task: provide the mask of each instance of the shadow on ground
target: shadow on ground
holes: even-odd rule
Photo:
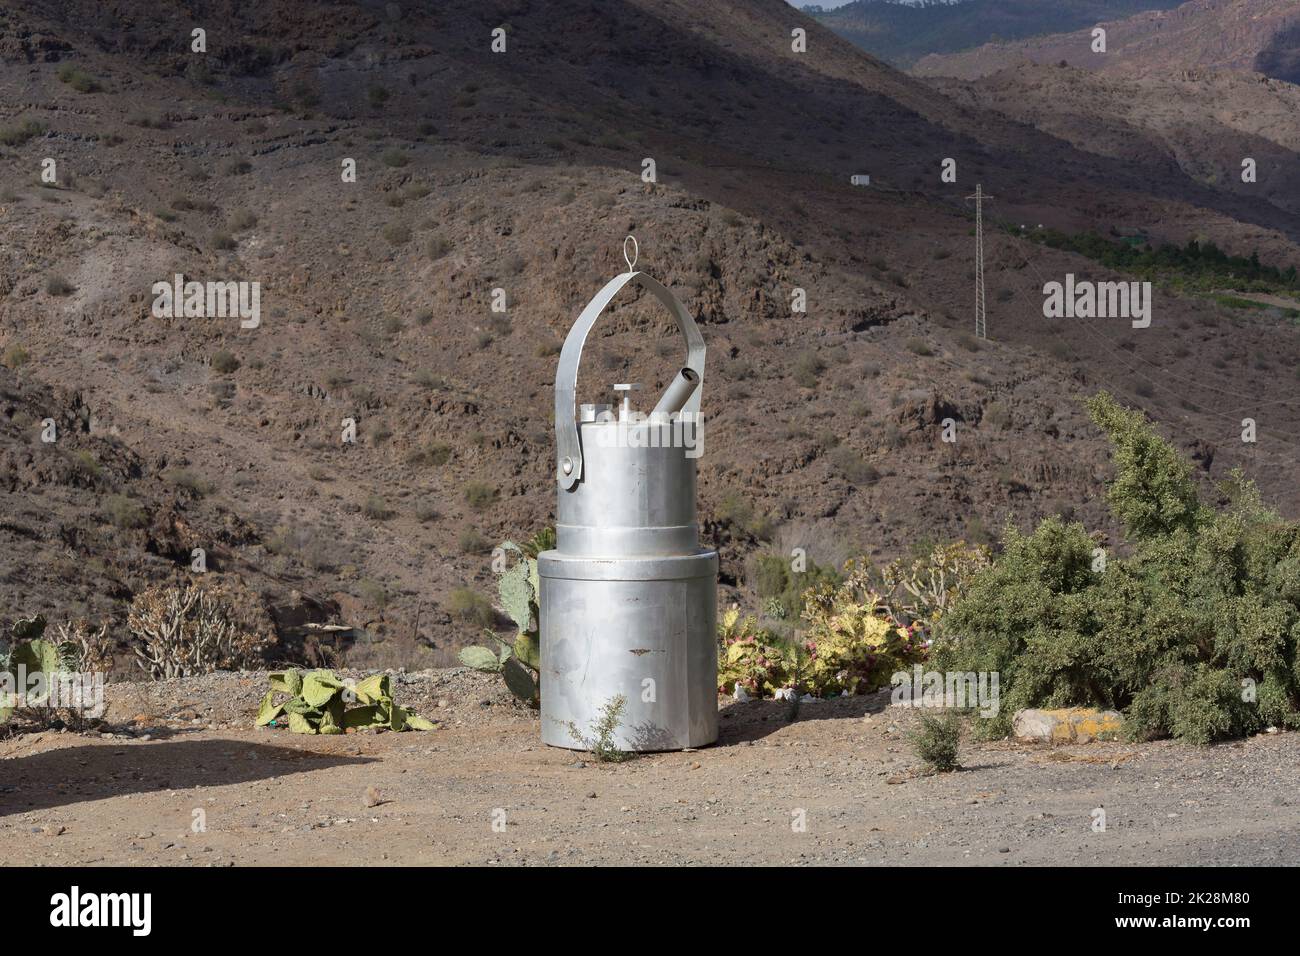
[[[868,714],[880,714],[890,705],[891,693],[887,691],[800,704],[782,700],[752,700],[728,705],[720,713],[719,739],[714,746],[719,747],[731,746],[764,738],[792,724],[812,720],[837,719],[860,719]]]
[[[234,784],[352,764],[371,763],[374,759],[228,740],[183,740],[122,746],[88,744],[15,757],[5,761],[5,778],[16,782],[0,786],[0,816],[44,809],[134,793]]]

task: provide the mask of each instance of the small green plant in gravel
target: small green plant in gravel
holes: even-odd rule
[[[918,728],[910,735],[915,754],[931,769],[938,772],[950,772],[958,768],[961,728],[961,718],[956,713],[922,714]]]
[[[609,700],[601,710],[600,715],[593,727],[593,735],[586,737],[572,721],[567,725],[571,736],[581,747],[591,753],[597,762],[623,762],[634,757],[634,753],[621,750],[616,746],[614,736],[621,724],[626,705],[626,698],[622,695],[617,695]]]

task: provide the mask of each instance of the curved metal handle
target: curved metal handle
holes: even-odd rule
[[[630,281],[650,292],[672,313],[678,327],[687,341],[688,353],[685,365],[699,376],[699,384],[681,411],[698,416],[703,388],[704,365],[706,349],[703,338],[693,318],[680,301],[663,285],[645,273],[631,271],[619,275],[606,284],[588,304],[567,336],[558,363],[555,387],[555,418],[557,453],[556,477],[561,487],[567,490],[579,481],[583,472],[583,457],[575,413],[577,374],[586,337],[596,321],[616,294]]]

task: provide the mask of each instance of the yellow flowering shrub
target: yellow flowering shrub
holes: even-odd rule
[[[726,610],[719,622],[719,690],[731,694],[738,684],[752,696],[768,696],[787,688],[817,696],[867,693],[888,685],[893,674],[925,659],[927,645],[920,625],[901,626],[868,583],[866,568],[848,561],[843,579],[838,584],[822,583],[806,590],[802,615],[808,629],[787,640],[760,626],[753,617],[742,617],[737,609]]]
[[[718,679],[720,692],[732,694],[738,682],[751,696],[769,696],[784,686],[785,674],[782,666],[783,656],[777,646],[778,637],[760,626],[753,617],[741,617],[738,609],[732,608],[723,613],[719,621],[719,650]]]
[[[818,696],[847,692],[851,694],[867,693],[889,685],[891,676],[899,670],[908,670],[926,657],[926,643],[919,627],[900,625],[869,584],[866,567],[851,561],[846,563],[844,579],[837,585],[821,585],[806,591],[803,617],[808,625],[806,639],[810,657],[806,679],[810,692]]]

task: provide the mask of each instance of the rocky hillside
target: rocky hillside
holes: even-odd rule
[[[1042,64],[1063,63],[1096,71],[1131,76],[1171,78],[1186,70],[1223,70],[1253,72],[1294,83],[1300,82],[1300,6],[1292,0],[1189,0],[1173,9],[1150,10],[1125,17],[1111,14],[1075,29],[1019,40],[994,41],[965,52],[949,54],[937,51],[920,59],[912,69],[919,75],[975,79],[1025,61]],[[1107,30],[1107,47],[1105,53],[1093,52],[1092,31],[1097,24]]]
[[[1107,274],[1089,260],[989,229],[989,341],[971,337],[972,217],[966,198],[980,181],[995,198],[991,220],[1076,231],[1138,230],[1175,242],[1199,235],[1273,263],[1300,262],[1296,221],[1285,209],[1173,168],[1159,180],[1128,158],[1084,150],[885,66],[778,0],[489,1],[440,4],[18,3],[0,13],[0,365],[0,614],[88,615],[123,632],[126,605],[146,584],[187,575],[194,548],[277,619],[284,658],[325,654],[302,625],[329,620],[351,626],[334,652],[359,667],[445,663],[482,625],[466,592],[491,593],[491,544],[529,535],[553,519],[551,388],[558,346],[583,304],[622,265],[622,237],[638,236],[643,266],[673,287],[699,318],[710,350],[704,407],[710,421],[700,483],[705,538],[723,551],[724,600],[754,601],[748,563],[756,553],[802,547],[820,564],[860,551],[884,559],[957,535],[989,541],[1003,524],[1064,510],[1107,532],[1100,494],[1107,453],[1078,403],[1101,386],[1149,409],[1213,479],[1242,464],[1288,512],[1296,511],[1300,420],[1292,400],[1300,342],[1281,316],[1158,291],[1152,327],[1044,320],[1041,288],[1050,278]],[[666,383],[682,351],[658,306],[629,295],[600,324],[583,360],[583,401],[606,395],[612,382]],[[154,315],[154,284],[180,274],[197,281],[260,282],[260,321]],[[1243,447],[1239,420],[1253,412],[1265,437]],[[808,29],[808,53],[791,50],[793,27]],[[939,178],[945,157],[958,160],[957,182]],[[206,29],[206,53],[193,52],[193,29]],[[957,422],[957,442],[942,441],[944,419]],[[356,421],[357,442],[343,442],[344,419]],[[790,309],[801,288],[808,311]]]
[[[859,0],[813,14],[822,24],[869,53],[901,67],[908,67],[926,55],[962,52],[992,41],[1002,42],[1068,31],[1139,12],[1176,6],[1182,0],[1054,0],[1048,4],[1037,0],[959,0],[914,4],[885,0]]]
[[[1072,67],[1024,63],[973,81],[934,79],[934,84],[958,102],[995,111],[1066,141],[1077,149],[1147,169],[1154,178],[1165,178],[1173,171],[1195,181],[1247,198],[1260,196],[1293,215],[1300,212],[1300,86],[1252,73],[1184,71],[1173,77],[1127,77]],[[1255,161],[1256,178],[1243,182],[1240,164],[1247,157]]]

